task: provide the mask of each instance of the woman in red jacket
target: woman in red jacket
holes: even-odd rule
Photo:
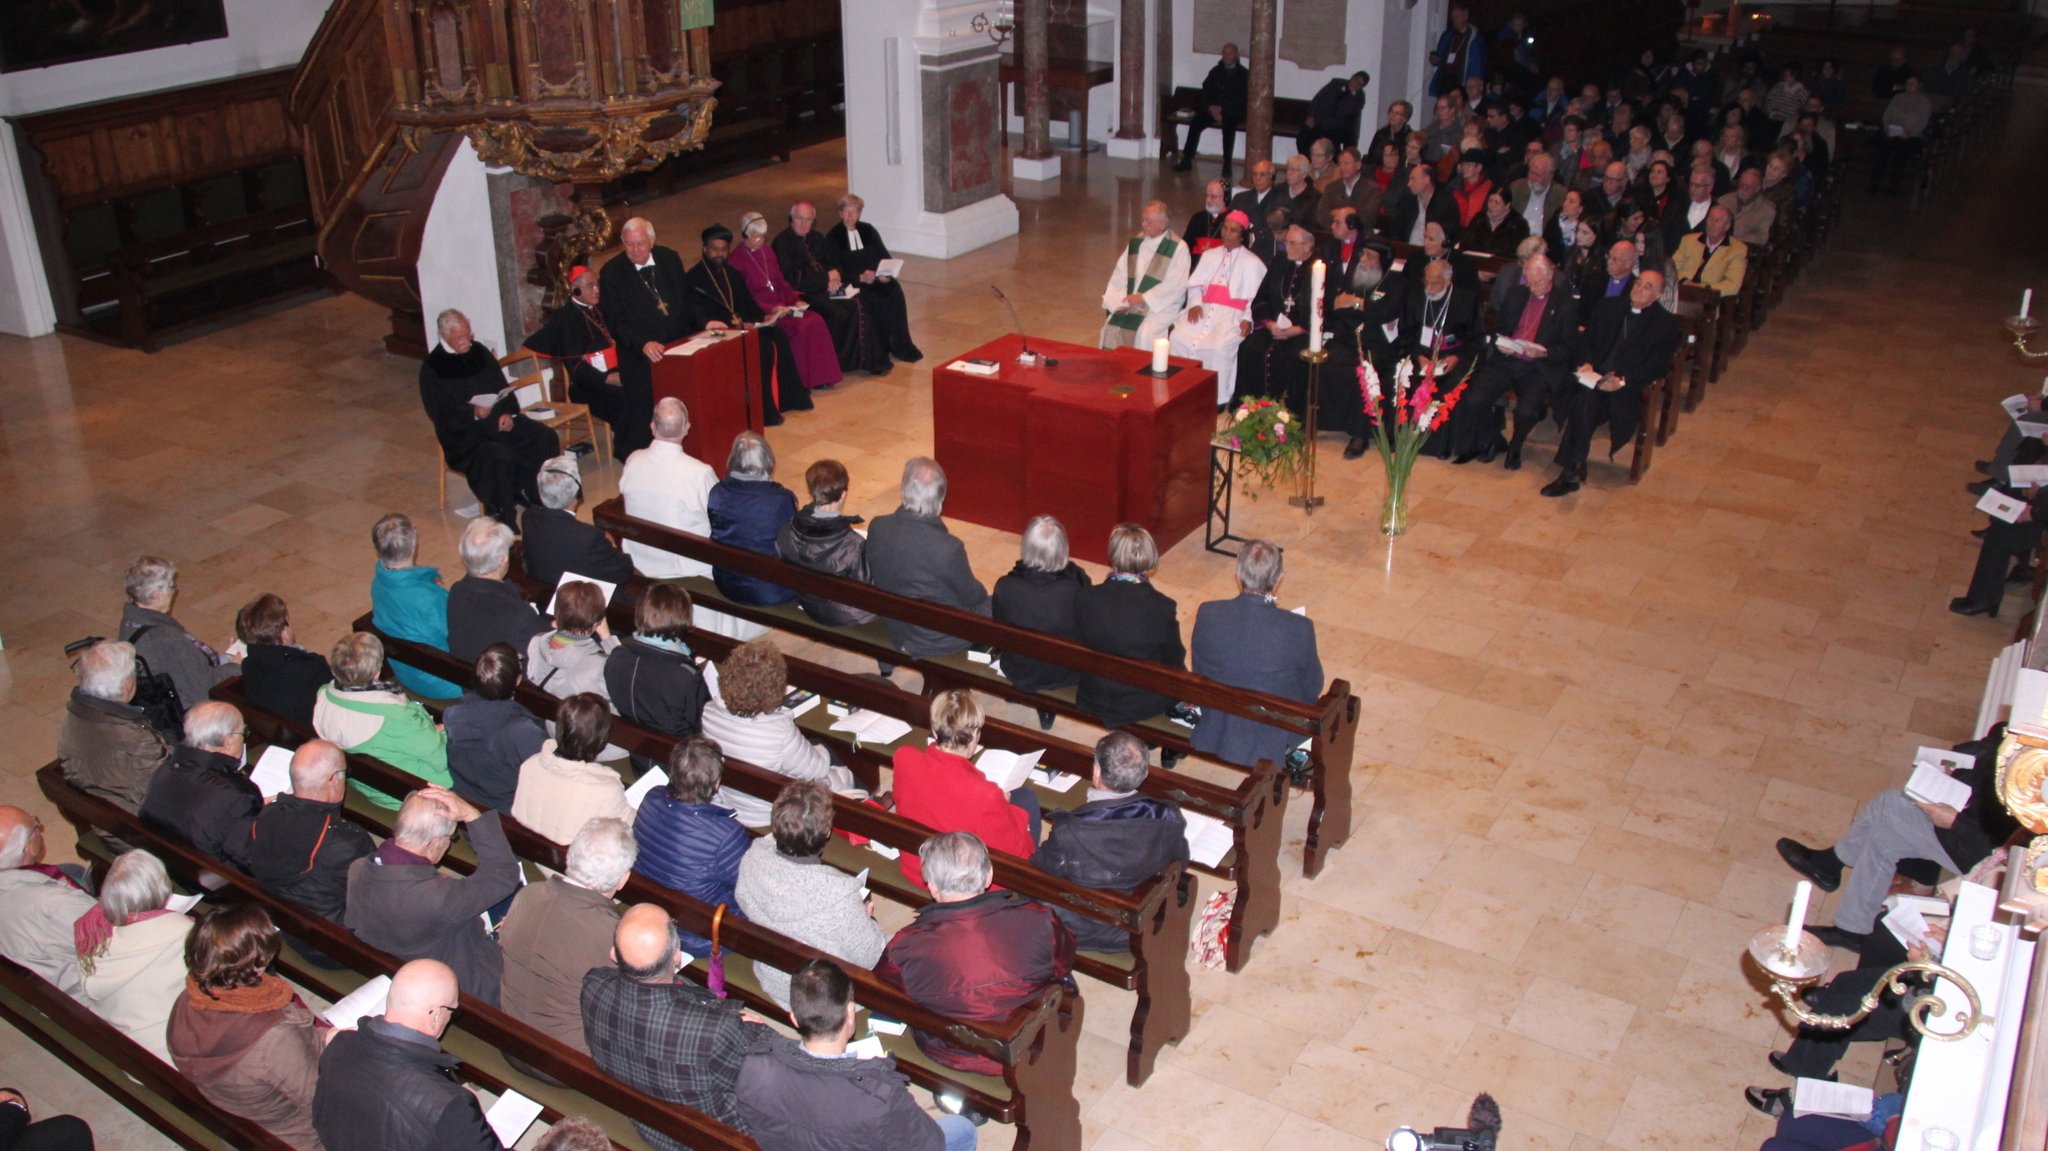
[[[1040,819],[1036,794],[1027,782],[1007,796],[971,762],[980,749],[979,739],[985,716],[969,691],[954,689],[935,696],[930,711],[931,746],[897,748],[893,758],[893,787],[896,812],[937,832],[968,831],[980,837],[988,848],[1028,859],[1036,850]],[[906,876],[918,884],[924,882],[919,861],[907,852],[900,861]]]

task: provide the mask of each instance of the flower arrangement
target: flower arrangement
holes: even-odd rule
[[[1281,403],[1264,398],[1247,401],[1235,411],[1232,424],[1221,436],[1239,455],[1238,476],[1248,481],[1255,476],[1269,488],[1296,476],[1302,467],[1307,446],[1307,434],[1297,419]],[[1248,497],[1256,499],[1256,494],[1248,485],[1245,490]]]
[[[1374,441],[1386,472],[1388,489],[1381,516],[1381,531],[1390,536],[1403,534],[1408,528],[1407,482],[1415,460],[1429,434],[1442,428],[1464,394],[1468,381],[1462,378],[1446,391],[1437,375],[1436,361],[1427,361],[1420,384],[1416,384],[1414,362],[1404,357],[1396,371],[1391,392],[1386,390],[1368,358],[1356,370],[1368,418],[1373,424]]]

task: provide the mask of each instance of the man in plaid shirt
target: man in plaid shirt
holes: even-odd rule
[[[584,976],[580,1007],[591,1056],[606,1074],[649,1095],[685,1105],[736,1128],[744,1129],[733,1091],[746,1050],[773,1034],[758,1018],[701,987],[678,979],[683,958],[676,926],[667,911],[653,904],[636,904],[624,912],[615,934],[612,968],[595,968]],[[661,1151],[689,1151],[683,1143],[635,1123],[643,1138]]]

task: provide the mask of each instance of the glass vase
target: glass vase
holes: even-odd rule
[[[1404,535],[1409,527],[1409,510],[1406,488],[1409,476],[1407,470],[1391,463],[1386,468],[1387,488],[1380,516],[1380,531],[1390,538]]]

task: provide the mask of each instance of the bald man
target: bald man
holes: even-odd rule
[[[584,1032],[593,1059],[607,1075],[653,1096],[688,1106],[738,1128],[743,1121],[733,1092],[745,1053],[774,1033],[734,1001],[720,999],[701,986],[676,978],[686,961],[676,925],[666,910],[654,904],[635,904],[622,914],[614,938],[611,966],[595,968],[584,977],[581,998]],[[642,1136],[659,1151],[688,1151],[678,1141],[635,1123]]]
[[[1149,352],[1155,340],[1167,336],[1185,292],[1191,265],[1186,245],[1169,228],[1168,208],[1163,201],[1147,202],[1141,214],[1139,233],[1128,239],[1123,255],[1112,268],[1102,299],[1102,307],[1108,315],[1098,340],[1101,348],[1136,347]]]
[[[73,925],[96,904],[69,875],[43,863],[46,849],[43,825],[38,817],[19,807],[0,806],[0,955],[26,967],[69,994],[78,995],[82,986]]]
[[[455,972],[436,960],[422,959],[406,963],[393,975],[383,1015],[363,1017],[356,1029],[337,1033],[323,1051],[312,1110],[315,1128],[328,1151],[498,1151],[500,1144],[486,1121],[476,1096],[464,1088],[453,1072],[460,1061],[442,1050],[440,1040],[460,1005]]]
[[[347,765],[343,750],[331,741],[313,740],[299,747],[291,757],[290,790],[274,797],[258,814],[250,838],[250,872],[267,890],[339,924],[345,912],[349,866],[374,852],[377,844],[363,828],[343,817],[341,808],[346,795]]]

